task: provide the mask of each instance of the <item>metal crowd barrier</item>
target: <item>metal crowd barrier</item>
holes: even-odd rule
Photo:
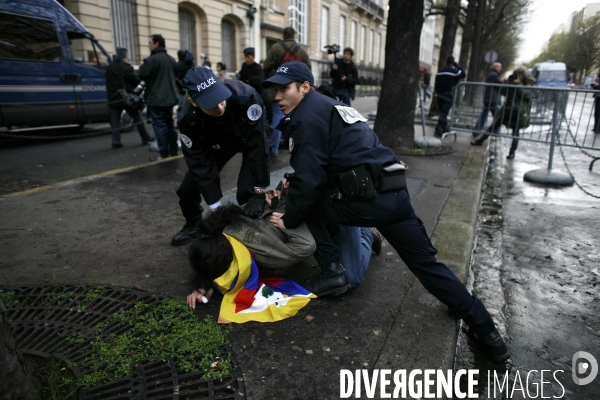
[[[592,159],[589,169],[592,170],[595,161],[600,158],[599,154],[592,154],[588,151],[600,150],[600,134],[593,133],[595,99],[593,90],[579,89],[479,83],[473,82],[461,82],[454,90],[454,102],[449,119],[449,131],[442,135],[442,141],[449,136],[454,135],[456,140],[457,132],[481,134],[486,133],[493,137],[513,138],[512,130],[502,124],[497,134],[491,133],[490,126],[504,122],[519,124],[525,117],[519,110],[527,109],[529,113],[529,123],[527,127],[519,129],[519,140],[548,144],[550,149],[548,169],[543,173],[527,173],[525,179],[541,183],[564,184],[573,184],[572,177],[569,182],[563,183],[556,181],[557,175],[551,171],[555,147],[560,146],[576,147]],[[484,110],[484,92],[494,90],[501,92],[495,119],[489,111],[487,120],[482,130],[476,132],[475,127]],[[509,107],[510,104],[518,107]]]

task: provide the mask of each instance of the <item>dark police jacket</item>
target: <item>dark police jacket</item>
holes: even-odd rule
[[[123,107],[122,97],[116,91],[120,89],[125,89],[128,93],[132,93],[136,86],[139,84],[140,80],[133,68],[130,64],[124,61],[119,57],[115,57],[112,63],[110,63],[106,70],[106,85],[109,107],[114,108],[118,108]]]
[[[270,182],[270,175],[267,138],[265,132],[265,111],[262,101],[254,89],[238,81],[225,80],[224,84],[231,90],[232,96],[227,101],[224,115],[217,118],[206,115],[200,108],[192,107],[187,100],[180,114],[178,124],[181,134],[182,150],[188,167],[198,185],[203,196],[208,204],[214,204],[222,198],[219,174],[219,167],[217,163],[220,154],[230,154],[234,152],[241,152],[248,158],[254,187],[268,187]]]
[[[459,80],[465,77],[466,75],[464,71],[458,64],[456,68],[450,65],[446,65],[444,68],[440,69],[436,75],[435,86],[435,91],[438,93],[447,94],[451,93],[453,88],[458,84]]]
[[[398,161],[394,154],[387,148],[382,145],[374,131],[364,122],[347,123],[343,118],[344,110],[348,110],[347,115],[357,111],[342,103],[316,92],[309,92],[293,111],[282,122],[279,126],[289,140],[290,162],[295,174],[291,181],[286,207],[286,212],[283,218],[286,228],[295,228],[307,218],[320,198],[338,186],[340,173],[364,164],[370,172],[376,187],[382,168]],[[335,106],[345,107],[339,112]]]

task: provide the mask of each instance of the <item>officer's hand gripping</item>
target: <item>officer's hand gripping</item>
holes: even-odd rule
[[[248,201],[244,207],[243,214],[248,217],[254,219],[258,218],[261,213],[263,212],[264,208],[266,202],[264,193],[260,194],[254,194]]]

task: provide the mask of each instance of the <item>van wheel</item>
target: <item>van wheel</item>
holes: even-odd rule
[[[133,121],[129,114],[127,114],[124,110],[121,115],[120,122],[120,129],[121,133],[125,133],[130,132],[134,129],[134,126]]]

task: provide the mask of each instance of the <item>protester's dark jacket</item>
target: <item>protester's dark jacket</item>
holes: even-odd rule
[[[466,75],[464,71],[458,64],[456,68],[450,65],[448,65],[443,68],[436,73],[435,86],[435,92],[448,96],[452,91],[454,87],[458,84],[459,80],[465,77]]]
[[[423,75],[423,81],[424,85],[428,85],[430,84],[430,80],[431,76],[430,75],[426,70]]]
[[[150,56],[144,60],[144,62],[139,69],[139,76],[146,84],[146,88],[144,94],[147,105],[159,107],[167,107],[176,105],[178,101],[177,95],[178,91],[175,81],[176,73],[176,62],[172,57],[168,55],[164,47],[157,47],[152,51]]]
[[[219,169],[223,166],[216,163],[219,153],[230,154],[234,152],[241,152],[248,159],[254,187],[269,187],[270,177],[269,160],[267,139],[265,133],[265,112],[262,100],[253,88],[238,81],[225,80],[224,85],[231,89],[232,95],[227,101],[224,115],[218,118],[208,116],[198,108],[192,107],[187,101],[179,115],[178,124],[181,134],[182,150],[188,167],[198,185],[203,196],[208,204],[213,204],[223,197],[220,186]],[[252,121],[249,116],[249,108],[253,105],[259,105],[262,114],[256,121]]]
[[[109,107],[116,108],[121,108],[123,105],[122,97],[116,91],[124,88],[127,92],[131,93],[139,83],[140,80],[132,66],[128,63],[124,61],[119,57],[115,57],[113,62],[109,64],[106,70],[106,87]]]
[[[486,86],[484,96],[484,105],[489,107],[494,106],[500,102],[500,87],[492,87]],[[502,84],[502,79],[501,81],[500,75],[497,71],[492,69],[489,74],[484,83],[495,84]]]
[[[245,83],[249,83],[248,82],[250,78],[256,76],[263,80],[264,80],[263,70],[259,63],[254,62],[254,63],[250,65],[243,63],[242,67],[240,71],[240,80]]]
[[[514,129],[520,129],[528,127],[530,123],[531,94],[531,90],[524,89],[524,87],[522,83],[518,81],[513,84],[519,87],[501,87],[500,94],[506,97],[505,103],[499,113],[497,113],[495,118],[500,118],[506,127]]]
[[[295,174],[291,181],[284,219],[285,228],[295,228],[307,218],[320,198],[338,186],[340,173],[358,166],[366,165],[372,176],[377,187],[382,167],[397,162],[395,155],[387,148],[383,146],[374,132],[365,122],[346,123],[335,106],[340,105],[349,108],[342,103],[316,92],[309,92],[298,105],[278,126],[288,140],[291,157],[290,162]]]
[[[333,79],[332,85],[335,90],[346,89],[352,91],[358,82],[358,72],[356,66],[350,59],[350,63],[346,63],[341,59],[337,59],[336,62],[338,69],[336,70],[332,68],[330,71],[330,75]],[[344,74],[346,77],[345,81],[341,79]]]

